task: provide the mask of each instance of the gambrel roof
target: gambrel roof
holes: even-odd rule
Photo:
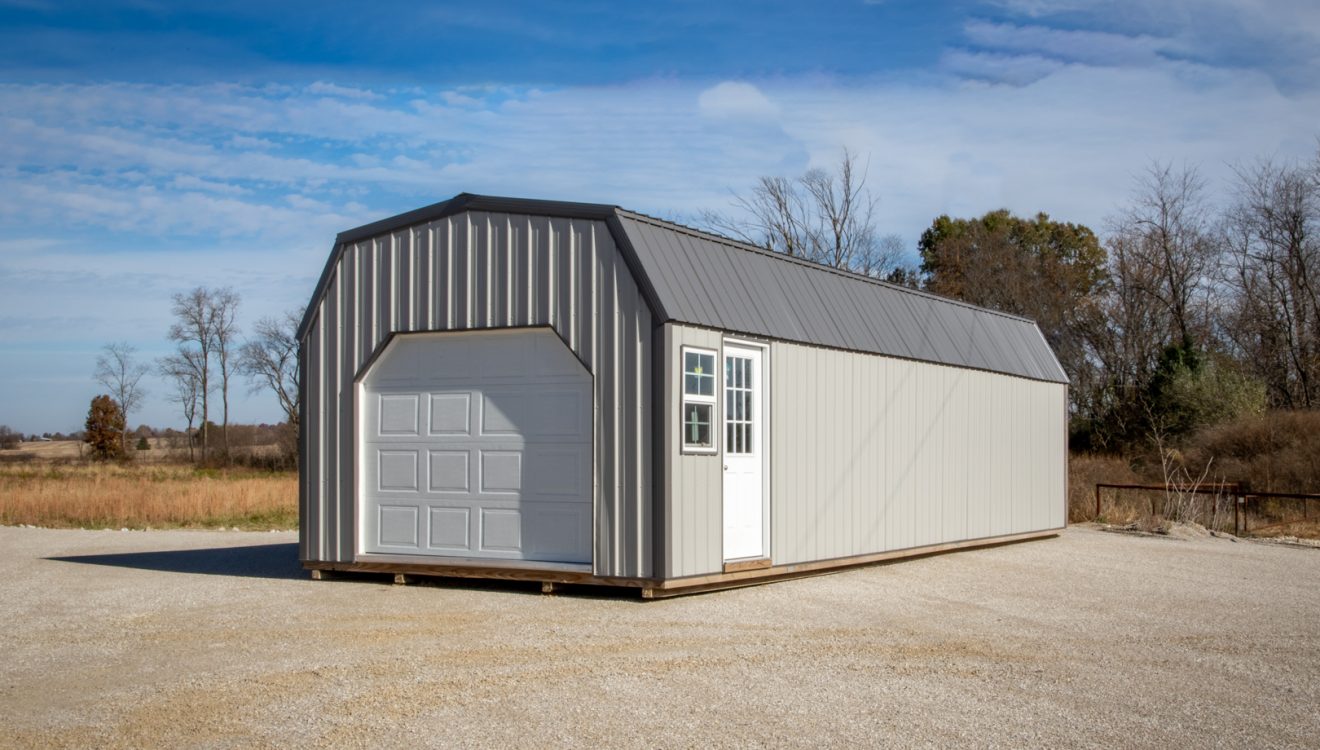
[[[1041,381],[1068,383],[1066,375],[1034,321],[813,263],[609,205],[491,197],[463,193],[455,198],[341,233],[313,299],[319,300],[340,252],[347,244],[466,211],[478,211],[605,221],[642,290],[656,323],[674,322],[775,339],[1003,373]],[[300,340],[309,325],[313,304],[299,334]]]

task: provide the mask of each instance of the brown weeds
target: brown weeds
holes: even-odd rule
[[[35,464],[0,467],[0,525],[26,524],[53,527],[112,528],[233,527],[245,529],[288,529],[297,527],[297,473],[271,473],[242,470],[198,470],[188,466],[166,465],[57,465]]]

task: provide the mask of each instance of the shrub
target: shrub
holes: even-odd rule
[[[1136,473],[1126,460],[1115,456],[1087,454],[1073,454],[1069,461],[1069,490],[1068,517],[1069,523],[1096,520],[1095,511],[1094,492],[1096,483],[1122,483],[1131,484],[1146,481]],[[1128,521],[1133,512],[1124,509],[1116,513],[1122,518],[1108,520]],[[1106,517],[1114,516],[1116,512],[1112,506],[1105,513]]]
[[[1213,460],[1214,473],[1247,484],[1250,489],[1268,492],[1320,492],[1320,411],[1272,411],[1262,415],[1245,417],[1201,430],[1190,437],[1184,451],[1191,466],[1203,466]]]

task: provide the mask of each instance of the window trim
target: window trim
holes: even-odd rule
[[[678,365],[679,408],[678,413],[680,454],[717,455],[720,449],[720,432],[722,428],[722,415],[719,408],[721,389],[719,375],[722,371],[719,365],[721,361],[719,349],[684,345],[680,347],[680,353]],[[713,380],[712,395],[688,394],[686,390],[686,356],[689,352],[711,356],[713,362],[711,376]],[[711,405],[711,421],[710,428],[711,442],[709,446],[691,444],[687,442],[684,418],[687,403]]]

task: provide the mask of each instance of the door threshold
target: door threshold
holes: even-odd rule
[[[723,573],[730,573],[743,571],[764,569],[772,567],[772,562],[770,558],[766,557],[760,558],[750,558],[727,561],[723,563]]]

